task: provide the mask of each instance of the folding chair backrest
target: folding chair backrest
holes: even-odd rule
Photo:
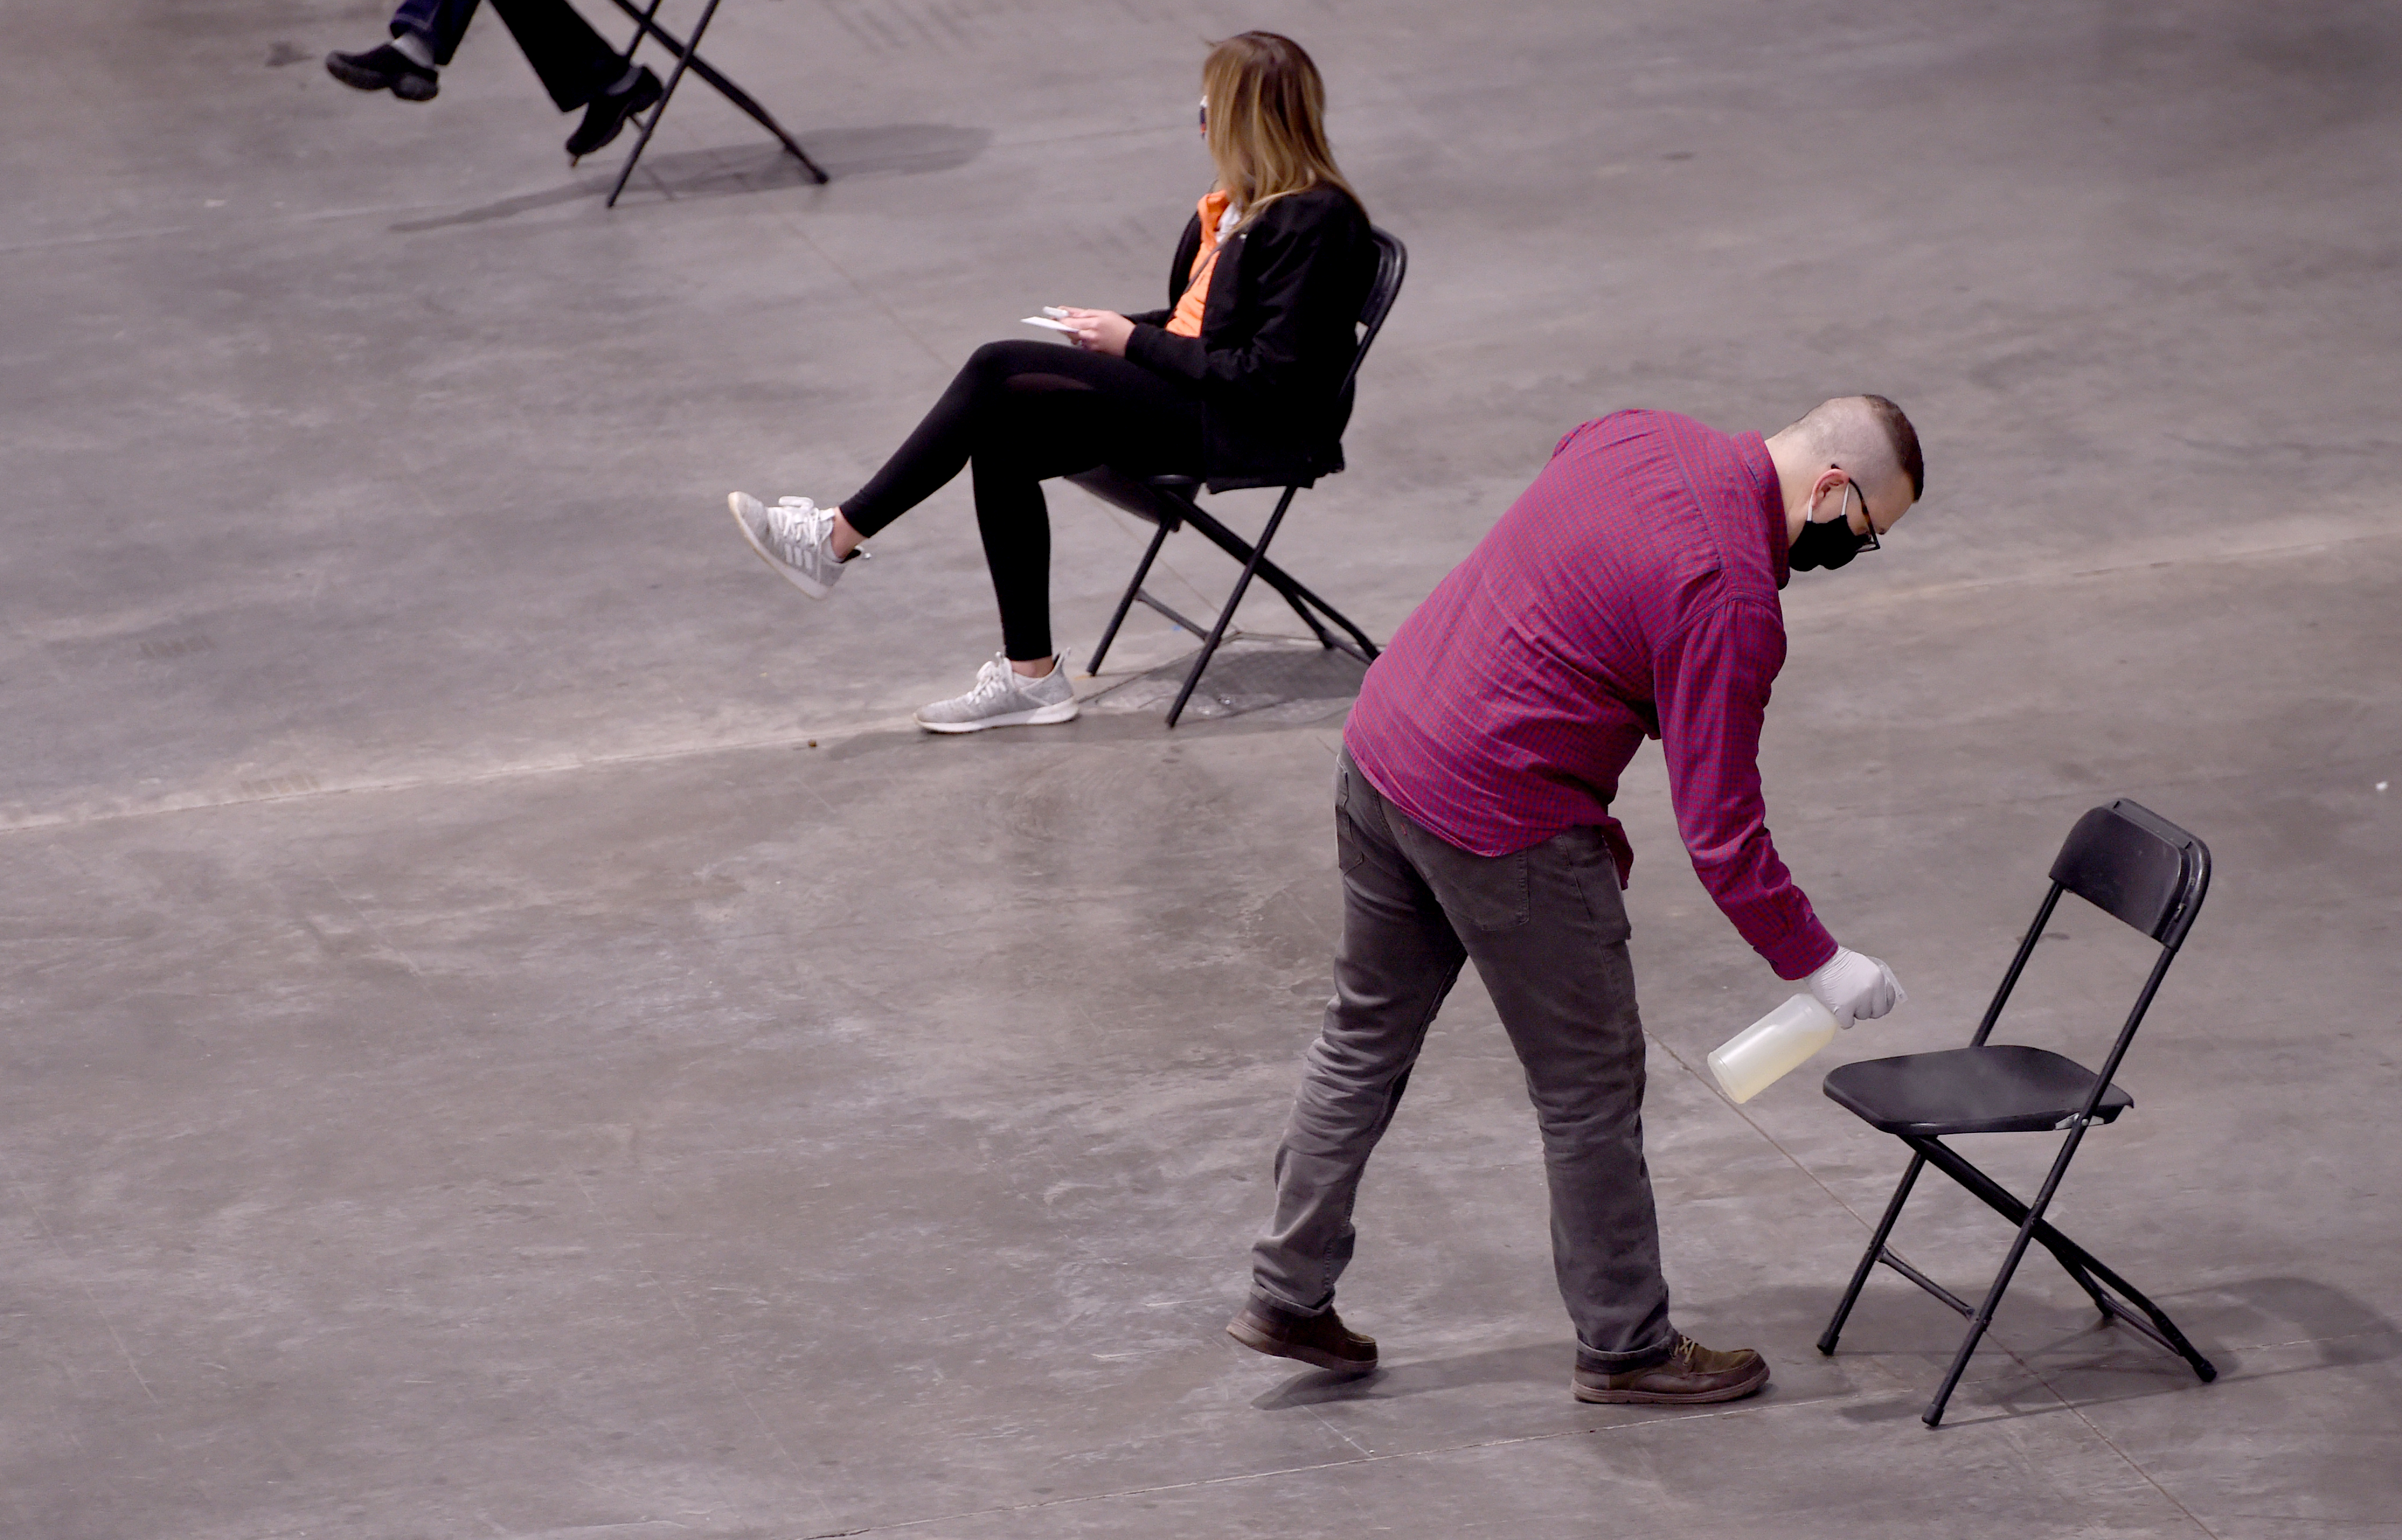
[[[2210,852],[2200,839],[2131,799],[2119,798],[2085,813],[2064,842],[2050,870],[2051,885],[1974,1035],[1970,1046],[1984,1046],[2064,891],[2074,893],[2159,942],[2161,951],[2102,1074],[2105,1081],[2116,1068],[2170,964],[2188,933],[2206,894],[2211,870]]]
[[[1360,367],[1396,300],[1406,268],[1406,251],[1401,241],[1388,232],[1372,226],[1370,231],[1377,254],[1376,268],[1358,322],[1360,333],[1352,360],[1338,389],[1334,426],[1337,438],[1346,426],[1354,404],[1355,385]]]
[[[2131,799],[2120,798],[2086,813],[2073,829],[2050,869],[2051,880],[2174,951],[2182,942],[2206,893],[2210,872],[2209,851],[2199,839]]]

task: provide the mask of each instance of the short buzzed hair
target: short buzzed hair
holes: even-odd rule
[[[1883,395],[1871,393],[1862,397],[1878,425],[1882,428],[1898,466],[1911,479],[1913,503],[1924,498],[1925,470],[1922,450],[1913,426],[1907,416],[1898,405]]]
[[[1923,498],[1925,480],[1924,458],[1914,428],[1900,407],[1888,398],[1873,393],[1830,398],[1813,408],[1796,425],[1818,449],[1832,458],[1853,460],[1858,471],[1876,474],[1898,474],[1910,479],[1912,503]]]

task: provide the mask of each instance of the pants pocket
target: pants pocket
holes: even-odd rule
[[[1339,873],[1348,874],[1365,860],[1365,850],[1353,824],[1350,811],[1353,777],[1356,773],[1346,756],[1338,760],[1335,775],[1335,799],[1334,817]]]
[[[1461,885],[1463,914],[1472,926],[1482,930],[1498,930],[1525,926],[1530,913],[1528,853],[1524,850],[1491,859],[1460,853],[1463,861],[1475,863]]]
[[[1599,941],[1607,942],[1623,942],[1632,935],[1615,857],[1598,825],[1567,829],[1539,847],[1564,868],[1566,875],[1582,901]]]

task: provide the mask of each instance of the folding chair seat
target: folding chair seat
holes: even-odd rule
[[[1969,1320],[1969,1328],[1922,1421],[1935,1427],[2030,1244],[2044,1245],[2109,1320],[2119,1320],[2185,1360],[2206,1383],[2216,1372],[2159,1307],[2043,1218],[2088,1128],[2115,1121],[2133,1100],[2112,1081],[2207,892],[2210,854],[2201,840],[2128,798],[2083,814],[2051,865],[2051,885],[1968,1047],[1839,1066],[1823,1082],[1828,1097],[1912,1148],[1912,1158],[1817,1347],[1830,1354],[1870,1274],[1882,1262]],[[2047,1049],[1987,1041],[2064,892],[2073,893],[2151,938],[2160,949],[2100,1072]],[[1895,1254],[1886,1244],[1916,1179],[1930,1163],[2019,1228],[2018,1232],[1981,1306],[1972,1307]],[[2035,1201],[2023,1203],[1941,1141],[1948,1134],[2046,1132],[2066,1134]]]
[[[1266,583],[1298,614],[1324,648],[1342,651],[1364,663],[1373,662],[1379,651],[1363,630],[1264,556],[1303,483],[1287,485],[1255,544],[1246,541],[1198,505],[1204,480],[1190,474],[1134,474],[1104,465],[1068,478],[1100,499],[1155,526],[1155,532],[1087,666],[1086,673],[1097,673],[1132,606],[1139,601],[1205,640],[1166,719],[1172,729],[1219,647],[1252,580]],[[1143,584],[1169,534],[1188,525],[1244,567],[1215,624],[1207,627],[1176,611],[1148,592]],[[1394,235],[1371,227],[1378,265],[1358,323],[1360,333],[1355,354],[1337,392],[1337,433],[1348,421],[1359,368],[1395,301],[1406,269],[1406,249]]]
[[[1829,1072],[1824,1083],[1825,1093],[1884,1133],[1918,1136],[2059,1130],[2086,1105],[2095,1077],[2063,1054],[2026,1045],[1988,1045],[1856,1063]],[[2097,1106],[2092,1121],[2108,1124],[2133,1104],[2131,1096],[2113,1084]]]

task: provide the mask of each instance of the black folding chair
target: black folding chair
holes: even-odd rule
[[[1196,503],[1203,478],[1179,474],[1136,476],[1104,466],[1068,478],[1101,499],[1156,526],[1156,530],[1088,665],[1087,673],[1097,673],[1133,604],[1139,601],[1187,631],[1207,637],[1166,720],[1172,729],[1217,650],[1254,577],[1277,590],[1327,649],[1338,649],[1366,664],[1379,653],[1363,630],[1264,556],[1302,483],[1286,486],[1256,544],[1247,543]],[[1205,628],[1150,594],[1142,585],[1168,535],[1186,524],[1243,565],[1243,571],[1214,626]],[[1372,227],[1378,265],[1359,321],[1360,333],[1353,360],[1339,387],[1335,410],[1336,435],[1348,421],[1358,371],[1394,302],[1405,272],[1406,250],[1395,236]],[[1327,621],[1349,635],[1347,639],[1329,630]]]
[[[2051,887],[1967,1048],[1854,1063],[1829,1073],[1825,1094],[1910,1146],[1915,1153],[1817,1347],[1829,1354],[1870,1272],[1881,1261],[1970,1321],[1969,1329],[1922,1421],[1936,1426],[2031,1241],[2048,1249],[2109,1320],[2115,1317],[2187,1361],[2205,1383],[2216,1371],[2158,1306],[2043,1219],[2088,1127],[2113,1121],[2133,1103],[2111,1080],[2206,895],[2212,862],[2203,842],[2130,799],[2120,798],[2083,814],[2050,867]],[[2160,953],[2098,1075],[2063,1055],[2028,1045],[1989,1045],[1988,1038],[2064,891],[2074,893],[2158,942]],[[1887,1249],[1887,1239],[1921,1170],[1931,1163],[2018,1227],[2017,1235],[1981,1305],[1973,1308]],[[2025,1204],[1940,1141],[1949,1134],[2063,1131],[2067,1134],[2033,1204]]]
[[[639,8],[629,0],[612,1],[637,23],[637,30],[624,55],[628,65],[644,36],[654,37],[676,57],[660,99],[648,115],[604,205],[614,207],[643,153],[687,69],[719,91],[730,103],[760,124],[800,162],[816,184],[825,185],[831,178],[769,113],[732,81],[698,56],[697,49],[721,0],[708,0],[688,39],[677,39],[655,22],[662,0],[650,0],[646,8]]]

